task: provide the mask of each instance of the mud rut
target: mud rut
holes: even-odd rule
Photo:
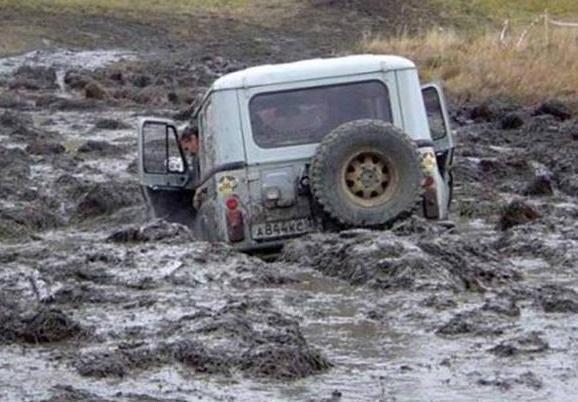
[[[133,54],[97,53],[42,54],[0,61],[0,168],[0,266],[0,400],[80,401],[269,400],[498,400],[569,400],[578,385],[576,338],[578,299],[576,274],[578,254],[578,174],[576,168],[578,124],[561,104],[551,102],[534,109],[496,102],[453,109],[459,143],[453,224],[426,222],[414,216],[386,232],[350,231],[332,234],[314,234],[291,242],[277,261],[269,263],[235,252],[224,245],[195,242],[185,227],[146,220],[135,176],[135,118],[150,111],[183,119],[191,101],[213,77],[243,67],[237,62],[214,57],[190,64],[138,63]]]

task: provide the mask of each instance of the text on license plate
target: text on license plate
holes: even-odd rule
[[[259,224],[254,224],[252,227],[252,235],[253,239],[261,239],[278,238],[301,234],[309,232],[313,230],[313,224],[311,218],[301,218],[292,220],[272,222]]]

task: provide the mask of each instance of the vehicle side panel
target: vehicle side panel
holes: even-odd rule
[[[242,131],[240,124],[239,107],[236,90],[221,91],[213,92],[202,109],[200,121],[201,131],[201,153],[205,153],[207,158],[203,164],[201,174],[204,174],[217,166],[228,163],[245,161],[245,155]]]

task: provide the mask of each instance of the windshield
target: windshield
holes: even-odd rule
[[[260,147],[268,148],[315,143],[320,142],[323,137],[339,126],[347,122],[362,119],[373,119],[392,122],[389,98],[387,88],[382,82],[376,81],[362,82],[262,94],[254,97],[250,103],[250,113],[254,140]]]

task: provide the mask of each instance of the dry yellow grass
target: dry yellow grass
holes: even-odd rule
[[[455,99],[459,101],[484,99],[497,96],[527,103],[537,102],[549,98],[563,98],[578,108],[578,29],[550,29],[547,38],[545,27],[538,25],[520,42],[520,38],[524,29],[508,34],[504,41],[500,41],[500,32],[488,32],[484,34],[461,34],[454,31],[432,31],[415,37],[403,36],[386,39],[368,39],[362,44],[365,50],[374,53],[399,54],[414,60],[419,66],[423,80],[441,80]]]

